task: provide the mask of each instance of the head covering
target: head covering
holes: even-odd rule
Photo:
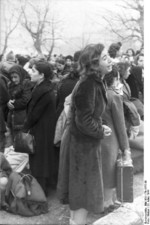
[[[9,78],[9,71],[11,67],[15,65],[15,63],[14,62],[6,61],[4,63],[3,61],[0,65],[0,72],[8,78]]]
[[[24,79],[30,79],[30,77],[27,72],[28,71],[24,70],[22,66],[18,65],[15,65],[11,67],[9,71],[9,75],[11,75],[13,73],[17,73],[18,74],[20,78],[20,82],[23,82]]]
[[[13,52],[14,51],[10,51],[6,56],[6,61],[8,61],[15,62],[15,56]]]

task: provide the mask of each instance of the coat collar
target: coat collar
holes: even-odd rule
[[[29,106],[29,103],[33,105],[31,106],[34,107],[40,98],[45,94],[51,91],[52,91],[53,87],[52,89],[51,81],[45,81],[44,79],[44,81],[40,83],[40,84],[33,88],[31,97],[28,103]]]
[[[100,71],[99,73],[97,72],[93,72],[88,76],[90,77],[94,79],[94,80],[100,84],[103,95],[104,98],[106,103],[108,102],[107,98],[106,85],[106,84],[103,80],[100,74]]]

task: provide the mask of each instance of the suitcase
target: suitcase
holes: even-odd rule
[[[133,166],[130,162],[130,164],[124,163],[122,159],[119,159],[117,162],[117,189],[116,187],[117,193],[117,198],[121,203],[126,202],[133,202]]]

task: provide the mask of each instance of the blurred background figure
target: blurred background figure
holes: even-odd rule
[[[130,49],[127,49],[126,54],[128,55],[130,63],[133,64],[134,64],[135,57],[135,53],[133,49],[132,48],[128,48]]]
[[[118,43],[113,43],[109,46],[108,51],[109,54],[111,58],[113,63],[115,63],[119,62],[122,54],[122,50],[121,49],[122,43],[120,42],[116,42]]]

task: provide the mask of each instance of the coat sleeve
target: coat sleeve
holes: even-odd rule
[[[123,107],[123,103],[120,96],[119,95],[115,95],[113,96],[112,107],[112,117],[115,129],[118,139],[119,144],[120,146],[120,150],[123,151],[128,148],[129,148],[129,143],[126,130],[124,114]]]
[[[15,100],[14,105],[15,109],[22,110],[26,109],[27,105],[28,102],[31,97],[31,91],[32,85],[30,81],[27,81],[23,86],[23,90],[21,98]]]
[[[26,131],[30,130],[40,119],[40,118],[46,109],[48,105],[49,105],[51,100],[50,94],[49,92],[45,94],[39,99],[39,100],[33,109],[27,116],[27,118],[24,124],[24,129],[22,130]]]
[[[77,92],[75,96],[75,120],[77,128],[81,131],[80,132],[84,134],[98,139],[102,139],[103,137],[103,133],[102,120],[99,116],[99,118],[94,118],[94,113],[95,107],[98,107],[95,104],[96,93],[96,89],[94,85],[94,83],[90,83],[90,81],[88,81],[84,83],[84,82],[79,86]]]

